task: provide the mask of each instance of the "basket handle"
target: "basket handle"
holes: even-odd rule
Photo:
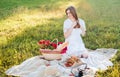
[[[57,43],[57,48],[58,46],[58,39],[56,38],[52,40],[51,42],[52,44],[55,40]]]
[[[69,42],[67,41],[67,42],[63,42],[60,46],[58,46],[58,39],[57,38],[53,39],[53,41],[50,42],[53,43],[54,41],[57,41],[57,49],[58,49],[58,51],[60,51],[68,45]],[[59,47],[59,48],[58,48]]]

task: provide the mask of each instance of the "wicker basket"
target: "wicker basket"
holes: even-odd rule
[[[59,52],[61,51],[47,49],[40,49],[40,51],[42,55],[44,58],[44,59],[49,60],[60,60],[62,56],[63,55]],[[58,39],[55,39],[51,42],[56,41],[57,43],[57,47],[58,45]]]
[[[40,49],[40,53],[41,52],[43,57],[45,58],[43,59],[50,60],[60,60],[62,56],[62,54],[58,51],[47,49]]]

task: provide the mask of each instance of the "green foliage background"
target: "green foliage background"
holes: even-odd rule
[[[4,72],[9,68],[13,66],[21,63],[25,60],[29,58],[40,54],[39,51],[39,47],[36,43],[41,39],[53,40],[54,38],[58,38],[59,41],[64,41],[63,32],[63,23],[66,18],[64,10],[70,5],[72,5],[76,7],[77,11],[79,17],[85,20],[87,29],[87,33],[85,37],[83,37],[83,39],[87,48],[91,49],[104,48],[113,48],[118,49],[118,53],[116,55],[112,60],[114,64],[114,66],[109,68],[107,71],[100,71],[97,73],[97,77],[118,77],[120,76],[119,72],[120,68],[120,21],[120,1],[118,0],[1,0],[0,3],[0,77],[12,77],[10,76],[6,76]]]

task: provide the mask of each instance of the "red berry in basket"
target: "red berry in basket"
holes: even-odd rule
[[[62,42],[58,42],[58,45],[64,43]]]
[[[44,44],[45,40],[41,40],[37,43],[41,44]]]
[[[47,46],[50,45],[50,41],[48,40],[47,40],[43,43]]]
[[[50,44],[54,47],[55,50],[57,48],[57,44],[55,43]]]

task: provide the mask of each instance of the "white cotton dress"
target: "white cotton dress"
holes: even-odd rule
[[[84,30],[85,32],[86,30],[86,28],[84,20],[80,19],[79,18],[79,23],[81,28],[77,28],[73,29],[73,30],[69,37],[64,40],[69,42],[68,48],[67,46],[68,49],[67,52],[68,55],[74,55],[78,56],[84,53],[87,53],[87,51],[84,44],[82,39],[81,36]],[[68,19],[66,20],[65,20],[63,29],[64,33],[72,26],[73,22],[69,19]]]
[[[107,48],[109,49],[103,48],[102,48],[94,50],[90,50],[86,49],[82,39],[80,35],[82,34],[82,32],[81,28],[85,30],[86,30],[85,24],[84,20],[80,19],[79,18],[79,22],[81,26],[81,27],[80,29],[74,29],[72,32],[71,36],[66,39],[65,41],[68,41],[69,43],[67,52],[62,56],[62,60],[67,59],[65,58],[70,57],[67,55],[74,55],[79,56],[79,55],[84,53],[88,53],[88,58],[81,58],[81,60],[85,63],[87,63],[87,66],[93,70],[93,73],[88,75],[90,76],[88,77],[94,77],[95,72],[99,69],[104,70],[108,69],[107,68],[107,66],[111,66],[113,65],[111,61],[108,59],[110,59],[116,54],[117,50],[118,49]],[[5,71],[6,74],[9,75],[24,77],[73,77],[75,76],[70,76],[71,72],[71,68],[66,68],[62,66],[58,63],[62,62],[57,60],[49,61],[45,60],[40,58],[40,56],[36,56],[31,58],[30,58],[26,60],[19,65],[14,66]],[[73,22],[69,19],[67,19],[64,23],[64,32],[66,32],[69,27],[70,29],[70,27],[72,23]],[[49,64],[51,66],[46,66]]]

